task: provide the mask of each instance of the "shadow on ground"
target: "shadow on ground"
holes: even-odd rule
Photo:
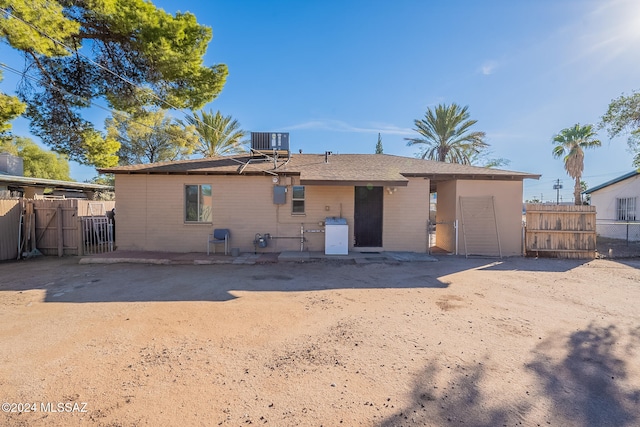
[[[589,262],[591,260],[570,260],[560,259],[511,257],[513,258],[495,259],[489,262],[485,265],[478,270],[499,271],[520,271],[543,272],[566,272],[579,267]]]
[[[566,340],[566,357],[561,360],[555,360],[549,355],[558,344],[553,338],[542,343],[535,349],[536,359],[527,366],[540,380],[546,394],[554,403],[552,410],[555,418],[583,426],[636,426],[640,421],[640,388],[628,388],[627,379],[628,364],[625,359],[638,361],[640,356],[638,349],[640,342],[640,327],[624,332],[614,325],[603,327],[591,325],[586,329],[574,332]]]
[[[502,405],[493,398],[483,391],[483,381],[487,375],[484,364],[480,362],[474,365],[442,364],[431,362],[421,373],[414,386],[412,397],[413,405],[399,410],[381,423],[380,427],[460,425],[478,427],[490,427],[515,424],[514,422],[523,420],[529,407],[524,402],[519,406],[514,407]],[[441,380],[446,377],[446,381]]]
[[[411,262],[355,264],[351,261],[329,260],[313,262],[284,262],[248,265],[219,264],[215,265],[157,265],[124,263],[120,264],[96,264],[78,265],[78,258],[42,257],[25,261],[2,263],[2,274],[0,278],[0,291],[45,290],[45,302],[141,302],[164,301],[230,301],[241,291],[280,292],[314,291],[336,289],[352,289],[421,288],[440,289],[449,287],[451,281],[446,276],[471,270],[486,271],[538,271],[564,272],[578,267],[586,262],[573,260],[538,260],[518,257],[501,259],[470,258],[442,256],[435,262]]]
[[[523,367],[533,374],[535,383],[530,390],[513,390],[510,401],[499,401],[491,392],[486,382],[491,374],[485,363],[463,364],[431,362],[423,369],[413,387],[411,398],[412,404],[399,410],[381,423],[379,427],[461,425],[475,427],[490,427],[508,425],[555,425],[595,427],[600,426],[637,426],[640,421],[640,390],[637,377],[629,381],[628,370],[631,361],[637,361],[640,354],[640,327],[623,332],[613,325],[602,327],[589,325],[586,329],[577,331],[569,335],[546,340],[533,349],[533,361]],[[508,388],[509,384],[501,378],[491,380],[494,389]],[[559,351],[566,356],[559,359],[553,357]]]
[[[242,292],[284,292],[317,291],[336,289],[404,289],[417,288],[446,289],[451,283],[442,278],[447,275],[486,264],[486,260],[448,260],[444,262],[384,264],[376,263],[359,265],[335,261],[295,263],[291,262],[271,264],[241,265],[226,264],[210,265],[89,264],[80,266],[75,258],[62,258],[45,257],[33,260],[3,264],[3,275],[0,279],[0,291],[18,291],[45,290],[44,301],[79,303],[102,302],[203,301],[227,301],[235,299]]]

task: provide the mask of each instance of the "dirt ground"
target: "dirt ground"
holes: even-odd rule
[[[500,260],[442,257],[436,262],[350,264],[332,261],[259,265],[78,265],[78,258],[45,258],[0,264],[0,425],[7,426],[234,426],[255,425],[292,426],[640,426],[640,260],[567,261],[517,258]]]

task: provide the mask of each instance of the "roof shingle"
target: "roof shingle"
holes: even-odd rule
[[[275,162],[271,159],[256,159],[248,155],[240,155],[197,159],[99,169],[99,173],[130,174],[200,174],[204,175],[223,174],[237,174],[242,173],[248,175],[262,174],[299,175],[302,184],[360,183],[365,182],[393,185],[406,185],[407,177],[418,176],[434,179],[449,179],[456,178],[479,179],[516,180],[528,178],[538,179],[540,175],[534,174],[427,160],[384,154],[334,154],[328,157],[325,163],[325,154],[293,154],[288,158],[280,158]]]

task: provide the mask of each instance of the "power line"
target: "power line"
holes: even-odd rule
[[[0,68],[1,68],[42,85],[46,85],[59,92],[60,93],[74,97],[88,103],[92,106],[110,113],[113,115],[120,115],[131,119],[132,115],[128,113],[110,109],[102,106],[89,99],[73,94],[62,88],[58,87],[51,83],[30,75],[25,72],[17,70],[3,63],[0,63]],[[135,123],[153,130],[155,129],[148,125],[134,120],[130,120]]]
[[[54,43],[62,47],[70,53],[78,55],[82,57],[92,64],[98,67],[128,84],[143,91],[148,92],[152,97],[176,110],[181,111],[181,109],[175,106],[148,89],[139,85],[127,78],[119,74],[96,62],[92,59],[79,51],[68,46],[62,42],[50,36],[42,30],[34,25],[11,13],[8,9],[0,8],[1,11],[7,15],[23,23]]]
[[[125,112],[122,112],[104,107],[96,103],[89,99],[73,94],[46,81],[30,75],[25,72],[15,69],[3,63],[0,63],[0,67],[8,71],[21,76],[22,77],[33,81],[39,84],[44,84],[61,93],[75,97],[88,103],[92,106],[96,107],[112,114],[113,115],[120,115],[125,116],[132,121],[132,122],[148,128],[157,132],[157,129],[146,124],[133,120],[131,115]],[[272,173],[261,169],[256,166],[248,164],[231,157],[229,159],[241,165],[253,167],[263,172]],[[214,128],[205,123],[205,125],[215,130]],[[171,136],[168,132],[167,135]]]
[[[72,48],[60,41],[50,36],[45,32],[36,26],[11,13],[11,11],[5,8],[0,8],[0,9],[4,14],[17,20],[23,23],[54,43],[61,46],[71,54],[75,54],[84,58],[90,63],[118,78],[124,82],[151,95],[155,99],[175,110],[180,112],[187,118],[192,118],[197,122],[215,131],[216,129],[199,119],[196,114],[192,115],[187,113],[180,108],[163,99],[152,90],[139,85],[129,79],[102,65],[96,62],[92,59],[79,51]],[[85,100],[98,108],[105,109],[105,108],[94,104],[89,100]],[[67,92],[66,93],[73,96],[78,96]]]

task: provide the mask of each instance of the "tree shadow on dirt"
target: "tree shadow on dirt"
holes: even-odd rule
[[[501,404],[485,394],[482,389],[482,383],[485,376],[485,366],[481,363],[473,365],[443,365],[432,361],[420,374],[414,386],[411,396],[412,404],[397,411],[378,425],[382,427],[461,425],[475,427],[491,427],[507,425],[511,425],[522,421],[529,407],[524,403],[517,406],[511,406],[506,403]],[[443,377],[449,380],[443,381]]]
[[[510,384],[495,378],[489,380],[492,371],[487,369],[485,363],[467,364],[444,364],[438,361],[430,362],[418,376],[411,393],[411,404],[398,410],[380,423],[379,427],[461,425],[475,427],[488,427],[508,425],[565,425],[595,427],[604,426],[637,426],[640,420],[640,391],[637,378],[628,378],[628,363],[639,360],[640,326],[623,334],[614,326],[600,327],[591,325],[585,329],[575,332],[566,337],[557,337],[544,341],[533,350],[534,360],[524,368],[535,374],[537,380],[533,386],[516,385],[509,399],[500,401],[497,396],[492,396],[490,390],[510,388]]]
[[[623,333],[614,325],[603,327],[591,324],[587,329],[574,332],[567,338],[564,348],[568,354],[561,360],[555,360],[549,354],[558,350],[559,343],[557,339],[550,339],[536,347],[536,359],[526,367],[538,376],[546,394],[553,403],[552,411],[555,418],[579,425],[592,427],[601,426],[628,426],[637,425],[640,421],[640,389],[629,388],[627,381],[627,360],[638,360],[638,347],[640,343],[640,327]]]

